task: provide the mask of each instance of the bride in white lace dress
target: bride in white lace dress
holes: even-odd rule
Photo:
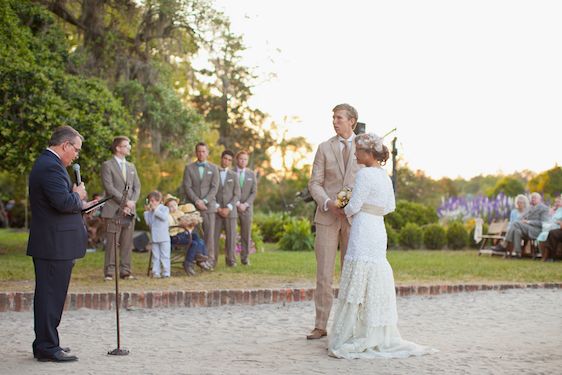
[[[392,269],[386,258],[387,238],[383,216],[395,210],[394,191],[389,177],[381,166],[387,161],[389,153],[381,138],[371,133],[357,136],[355,140],[357,162],[366,166],[357,173],[355,185],[349,204],[343,209],[347,217],[352,219],[351,231],[341,277],[339,293],[332,327],[329,339],[329,354],[334,357],[343,358],[405,357],[429,353],[435,350],[402,340],[397,327],[397,316],[395,287]]]

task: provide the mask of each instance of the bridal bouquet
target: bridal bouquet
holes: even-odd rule
[[[346,206],[351,198],[352,194],[352,189],[348,187],[345,187],[337,194],[335,204],[338,208],[342,208]]]

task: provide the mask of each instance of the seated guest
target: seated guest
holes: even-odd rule
[[[543,223],[542,231],[537,238],[537,243],[538,241],[543,252],[543,260],[545,260],[549,257],[545,255],[545,248],[543,243],[546,241],[549,234],[552,230],[560,229],[560,222],[562,222],[562,195],[555,199],[554,207],[551,210],[552,217],[549,220]],[[552,251],[556,251],[555,247]]]
[[[515,208],[511,209],[508,227],[508,231],[509,229],[515,222],[519,221],[520,217],[528,210],[529,206],[529,202],[528,198],[524,195],[520,194],[516,196],[515,201]]]
[[[536,239],[542,230],[542,222],[549,219],[549,210],[547,206],[543,204],[541,195],[535,192],[531,194],[531,206],[520,218],[520,220],[516,222],[509,228],[503,241],[494,247],[493,250],[500,251],[506,251],[508,246],[512,246],[516,256],[521,257],[521,243],[522,239]]]
[[[172,245],[182,245],[187,246],[186,254],[184,264],[184,269],[189,276],[195,275],[194,263],[204,270],[212,270],[212,266],[208,262],[207,251],[203,241],[198,235],[195,230],[195,226],[202,222],[202,218],[193,205],[189,204],[178,206],[179,199],[168,193],[164,200],[165,204],[169,209],[169,234]]]
[[[541,248],[543,249],[542,258],[543,261],[553,261],[558,245],[562,242],[562,220],[557,222],[558,226],[558,229],[554,229],[549,231],[546,240]]]

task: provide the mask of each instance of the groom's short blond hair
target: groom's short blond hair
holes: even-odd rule
[[[346,103],[342,103],[344,104],[339,104],[334,107],[332,111],[334,112],[342,110],[346,112],[349,119],[354,119],[356,124],[358,120],[358,113],[356,109],[352,106]]]

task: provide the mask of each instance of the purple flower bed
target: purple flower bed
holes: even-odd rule
[[[441,221],[453,221],[458,220],[463,222],[473,218],[481,217],[484,221],[489,223],[494,220],[509,219],[510,212],[514,207],[514,198],[505,196],[505,194],[501,193],[496,196],[491,198],[485,196],[459,197],[452,197],[443,200],[442,204],[437,210],[437,214]]]

